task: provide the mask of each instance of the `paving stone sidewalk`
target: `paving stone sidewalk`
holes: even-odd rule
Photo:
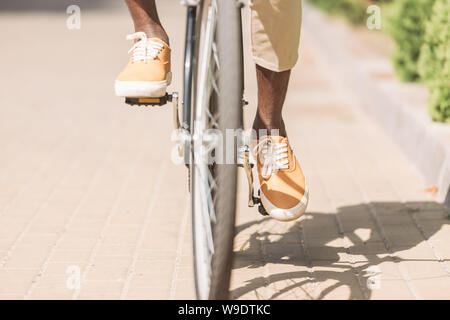
[[[167,299],[194,298],[189,208],[186,169],[169,161],[173,146],[170,108],[129,108],[113,95],[113,79],[126,61],[129,44],[123,38],[132,29],[126,7],[105,4],[82,11],[82,28],[78,31],[66,30],[64,11],[0,10],[0,33],[5,44],[0,52],[2,67],[0,84],[0,299]],[[311,191],[311,201],[307,215],[300,222],[280,223],[260,216],[257,211],[246,207],[246,187],[243,171],[241,177],[231,296],[239,299],[450,299],[450,223],[447,210],[423,190],[428,187],[415,169],[381,128],[362,112],[351,89],[341,83],[339,76],[314,39],[314,32],[304,25],[300,62],[293,72],[290,92],[284,109],[291,142],[308,178]],[[184,9],[175,1],[159,1],[174,53],[174,89],[181,90]],[[254,72],[250,57],[246,56],[247,98],[251,103],[245,114],[248,124],[255,111],[256,91]],[[22,28],[32,20],[34,37],[29,37],[29,28]],[[77,277],[81,278],[81,286],[77,286]]]

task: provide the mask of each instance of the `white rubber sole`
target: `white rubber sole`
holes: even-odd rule
[[[301,200],[295,207],[287,209],[282,209],[278,208],[269,201],[261,190],[260,195],[261,202],[267,213],[273,218],[279,221],[287,222],[295,220],[301,217],[305,212],[307,208],[309,197],[309,191],[308,186],[305,186],[305,192]]]
[[[309,199],[309,188],[305,179],[305,191],[303,196],[299,203],[295,206],[291,208],[285,209],[278,208],[274,204],[269,201],[260,188],[260,183],[255,160],[251,154],[251,160],[254,164],[252,172],[254,179],[254,183],[255,189],[260,191],[260,197],[261,203],[264,208],[269,215],[269,216],[278,221],[287,222],[295,220],[300,218],[306,211],[308,205]]]
[[[129,98],[138,97],[150,97],[154,98],[161,97],[165,96],[167,88],[171,83],[172,77],[172,73],[170,72],[166,75],[166,80],[162,81],[153,82],[147,81],[115,81],[115,94],[120,97],[125,97]]]

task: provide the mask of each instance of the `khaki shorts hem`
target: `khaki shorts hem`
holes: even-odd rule
[[[256,64],[262,67],[275,72],[281,72],[291,70],[296,64],[298,59],[293,63],[288,65],[280,66],[269,62],[263,59],[257,57],[253,55],[253,59]]]

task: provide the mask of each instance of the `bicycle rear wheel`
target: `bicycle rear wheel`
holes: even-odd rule
[[[227,299],[231,274],[236,204],[237,178],[237,141],[242,124],[243,78],[242,37],[240,2],[235,0],[212,0],[203,2],[202,34],[195,107],[193,111],[193,141],[191,171],[191,185],[195,279],[198,299]]]

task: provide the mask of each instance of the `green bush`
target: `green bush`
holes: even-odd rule
[[[424,37],[424,44],[422,45],[419,63],[419,71],[422,78],[429,88],[430,94],[429,108],[432,119],[436,121],[450,122],[450,2],[447,0],[436,0],[432,11],[432,15],[430,19],[426,24],[426,29]]]
[[[334,14],[338,14],[346,17],[351,23],[356,24],[362,23],[364,20],[366,15],[367,1],[361,0],[310,0],[310,2],[322,9],[330,13]]]
[[[429,91],[430,95],[429,100],[429,113],[431,117],[434,121],[450,123],[450,85],[448,82],[447,84],[435,85],[429,85]]]
[[[396,72],[400,79],[404,81],[416,81],[420,79],[418,68],[418,62],[422,45],[424,41],[425,25],[431,14],[432,6],[435,0],[394,0],[388,11],[388,15],[386,20],[387,30],[397,44],[396,49],[394,53],[393,60]]]
[[[345,17],[349,21],[354,24],[361,24],[365,23],[368,17],[367,12],[368,5],[390,2],[393,0],[308,0],[313,4],[322,9],[332,14],[337,14]]]
[[[339,7],[337,12],[346,17],[351,23],[356,24],[361,24],[365,22],[367,18],[367,14],[366,12],[367,8],[370,4],[369,1],[355,0],[347,0],[342,2]]]
[[[332,14],[338,14],[346,17],[351,23],[356,24],[362,23],[366,17],[366,9],[368,5],[368,1],[362,0],[310,0],[311,3],[324,10]]]

